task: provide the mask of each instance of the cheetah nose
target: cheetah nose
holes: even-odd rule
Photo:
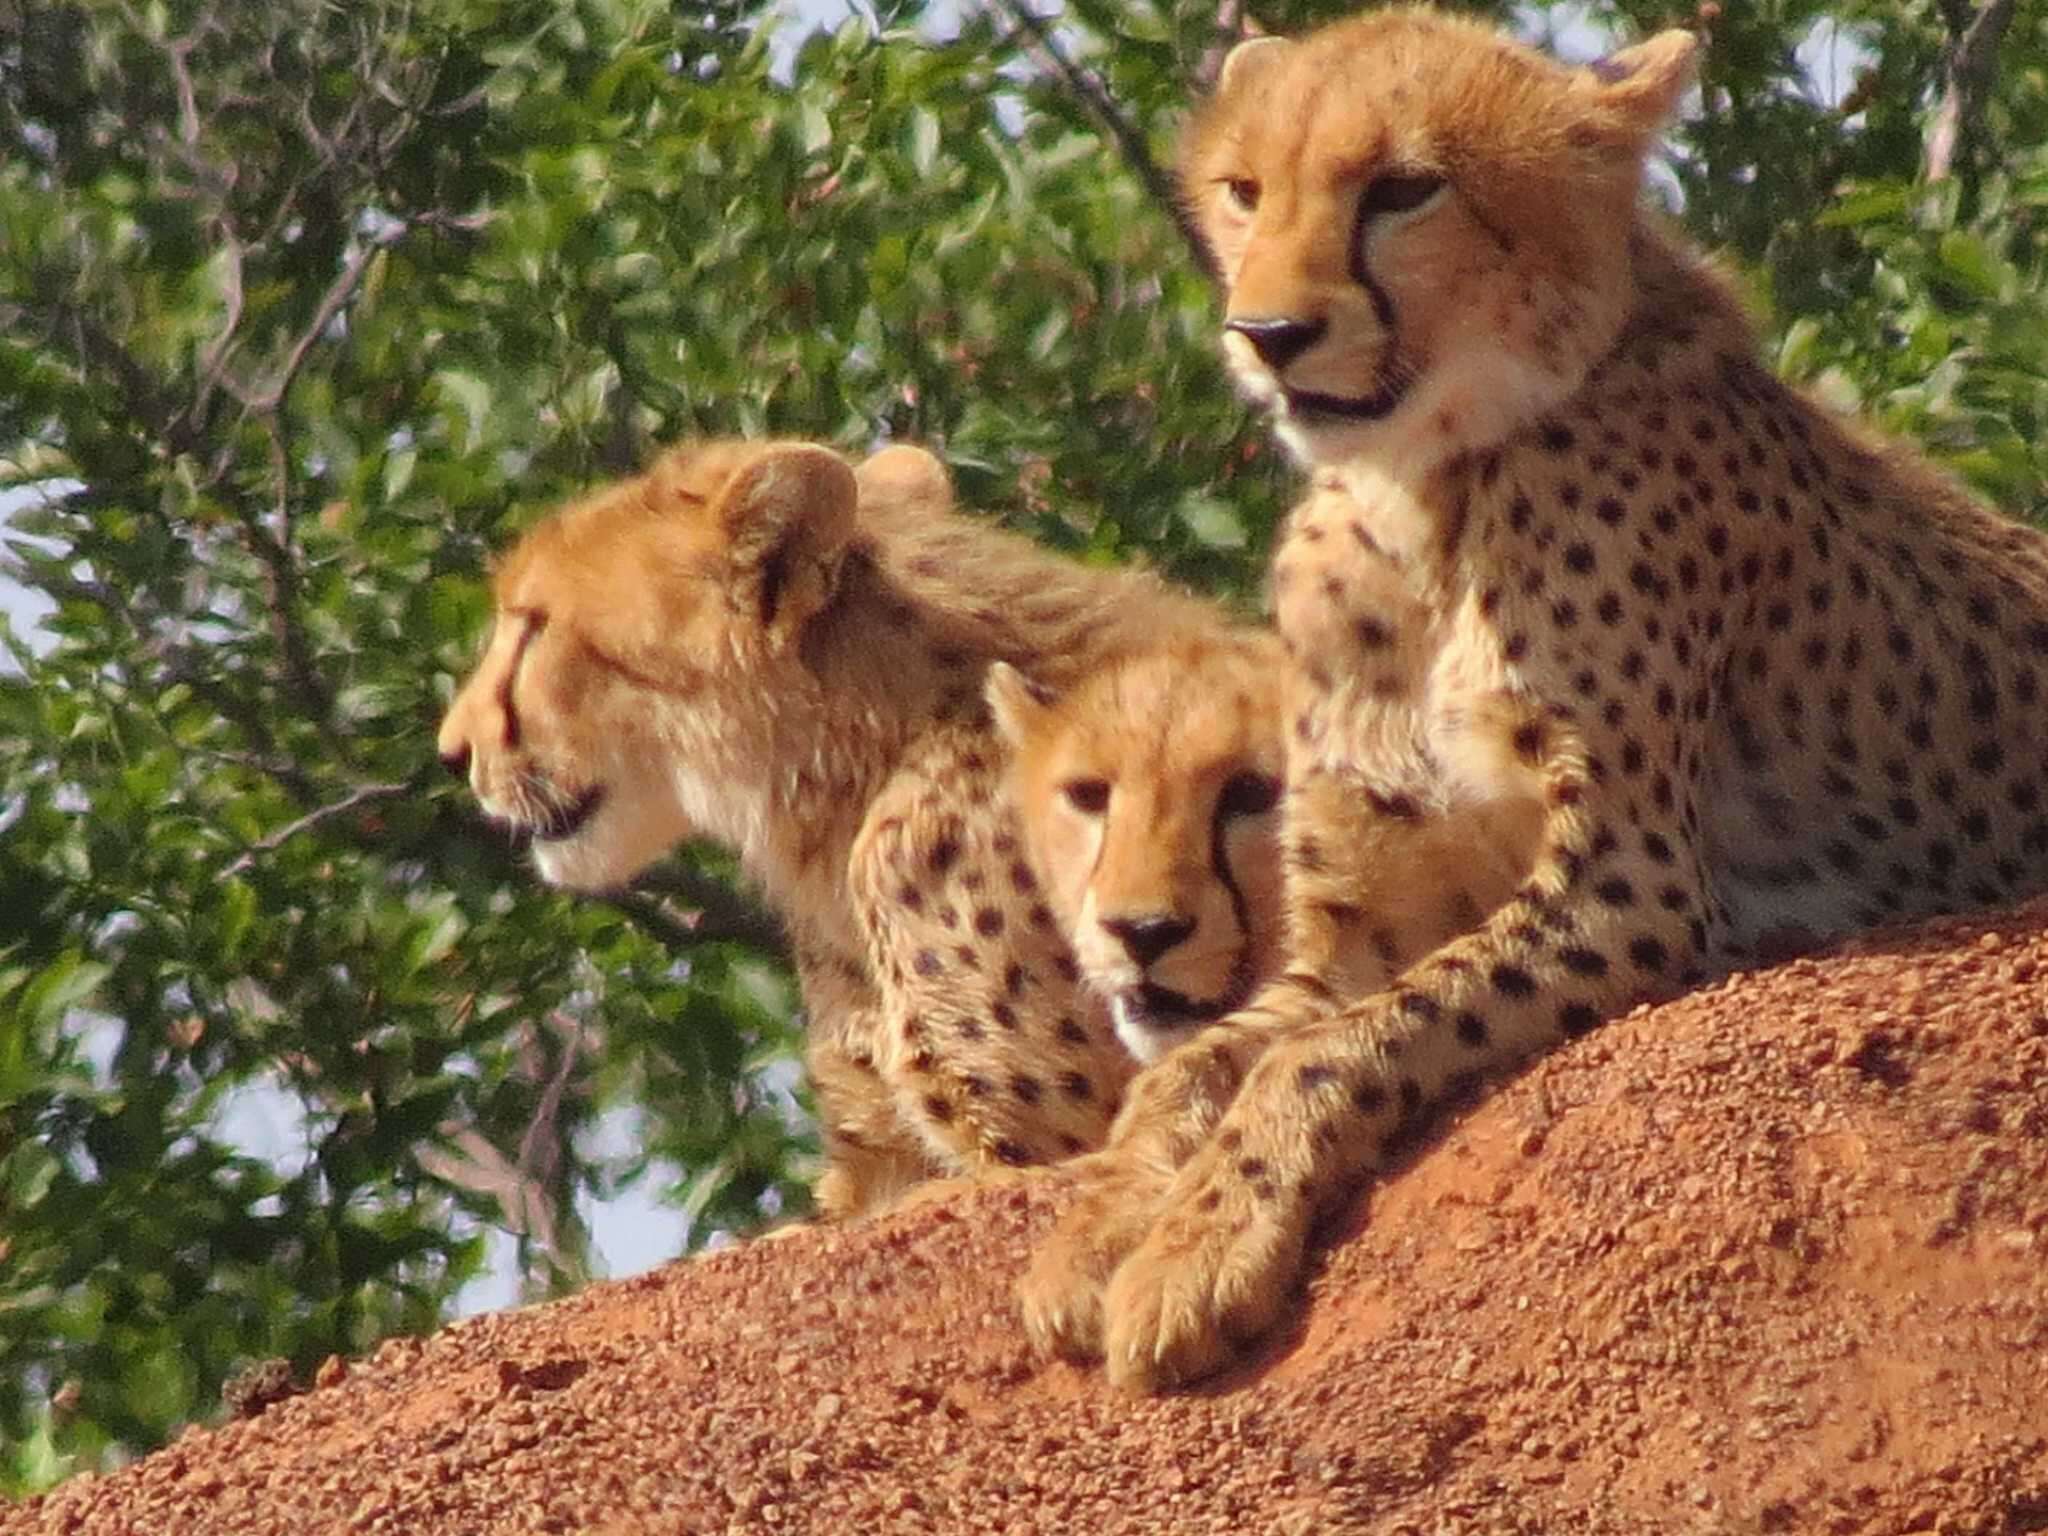
[[[460,779],[466,779],[471,759],[470,749],[465,745],[439,753],[439,759],[444,768],[452,775]]]
[[[1187,938],[1196,928],[1195,919],[1167,913],[1105,919],[1101,926],[1118,939],[1139,967],[1148,967],[1162,955]]]
[[[1268,366],[1276,371],[1283,369],[1326,334],[1329,325],[1326,319],[1304,320],[1286,317],[1250,317],[1226,320],[1225,328],[1244,337]]]

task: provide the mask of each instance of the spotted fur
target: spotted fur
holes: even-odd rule
[[[1731,967],[1885,920],[2003,902],[2047,886],[2048,540],[1987,510],[1911,450],[1839,418],[1770,375],[1728,286],[1637,204],[1643,159],[1691,76],[1694,39],[1666,32],[1588,69],[1567,69],[1476,24],[1412,8],[1240,49],[1186,137],[1182,176],[1227,287],[1226,353],[1296,453],[1343,486],[1360,511],[1298,519],[1275,560],[1278,613],[1303,689],[1290,726],[1289,902],[1334,842],[1368,841],[1419,824],[1417,797],[1387,790],[1357,746],[1389,645],[1375,588],[1391,563],[1423,615],[1419,707],[1430,756],[1470,793],[1532,785],[1541,809],[1526,877],[1483,924],[1405,966],[1388,986],[1346,1006],[1320,955],[1305,948],[1261,1000],[1142,1077],[1080,1208],[1041,1254],[1025,1285],[1026,1322],[1047,1348],[1105,1356],[1113,1379],[1147,1388],[1205,1375],[1283,1315],[1315,1220],[1487,1076]]]
[[[1137,572],[1082,567],[953,509],[944,470],[927,453],[893,447],[855,469],[823,447],[711,442],[670,453],[645,474],[597,492],[544,520],[515,547],[495,574],[496,622],[481,663],[451,701],[439,745],[491,815],[529,835],[542,877],[579,890],[618,886],[687,836],[730,846],[788,926],[810,1023],[808,1062],[829,1156],[817,1203],[830,1216],[871,1210],[921,1178],[1041,1163],[1101,1144],[1133,1066],[1088,990],[1028,861],[1005,792],[1006,751],[982,698],[989,666],[1006,662],[1066,689],[1103,658],[1221,623],[1214,609]]]

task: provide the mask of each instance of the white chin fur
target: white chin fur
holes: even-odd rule
[[[1340,463],[1372,448],[1376,435],[1384,439],[1381,423],[1345,421],[1326,418],[1305,421],[1294,413],[1276,377],[1261,363],[1249,359],[1250,347],[1242,347],[1243,356],[1227,342],[1240,338],[1225,338],[1233,377],[1244,400],[1268,413],[1276,437],[1301,466],[1310,469]]]
[[[1149,1066],[1175,1044],[1176,1032],[1156,1030],[1144,1015],[1135,1011],[1127,998],[1120,996],[1111,1000],[1111,1009],[1115,1033],[1119,1041],[1138,1062]]]
[[[1272,406],[1281,393],[1278,381],[1245,337],[1234,332],[1226,331],[1221,341],[1227,367],[1241,395],[1255,405]]]
[[[593,835],[594,827],[586,827],[575,836],[567,839],[535,842],[532,849],[535,866],[542,879],[550,885],[582,892],[596,892],[623,887],[638,871],[638,867],[622,868],[616,858],[610,857]]]

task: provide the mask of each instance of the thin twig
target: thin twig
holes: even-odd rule
[[[507,1231],[532,1241],[554,1263],[560,1245],[552,1208],[547,1196],[481,1132],[466,1120],[451,1118],[436,1128],[443,1144],[425,1143],[414,1153],[421,1169],[433,1178],[496,1202]]]
[[[1966,26],[1959,25],[1969,12],[1960,5],[1946,7],[1954,42],[1945,59],[1943,93],[1927,137],[1923,173],[1927,183],[1941,182],[1952,174],[1957,156],[1977,136],[1995,72],[1999,46],[2016,10],[2016,0],[1984,0]]]
[[[1117,103],[1099,77],[1068,57],[1058,44],[1047,22],[1032,11],[1025,0],[990,0],[1032,39],[1033,48],[1112,141],[1150,199],[1169,217],[1198,266],[1207,273],[1213,270],[1212,259],[1172,180],[1151,153],[1143,133]]]
[[[352,298],[374,256],[401,238],[410,226],[408,221],[398,221],[396,228],[378,239],[361,242],[350,254],[342,271],[327,288],[311,321],[295,342],[289,355],[267,387],[245,399],[246,409],[252,414],[264,414],[278,410],[314,346]]]
[[[519,1145],[516,1161],[523,1174],[543,1189],[551,1188],[563,1159],[559,1123],[560,1108],[583,1046],[583,1025],[558,1008],[549,1013],[548,1020],[564,1037],[555,1069],[550,1073]]]
[[[366,804],[418,793],[420,787],[414,781],[361,785],[339,800],[316,808],[252,844],[225,869],[224,878],[237,877],[252,867],[259,857],[275,851],[294,838],[336,817],[348,814]]]
[[[200,358],[198,383],[191,403],[181,414],[184,419],[200,424],[216,389],[225,375],[228,363],[233,354],[245,302],[243,278],[243,248],[229,220],[222,218],[221,249],[224,260],[224,321],[216,337],[207,345]]]
[[[334,695],[317,668],[308,638],[296,617],[298,594],[297,560],[291,545],[290,491],[291,487],[290,458],[278,412],[270,411],[262,418],[270,446],[275,490],[276,531],[266,529],[245,496],[232,497],[246,547],[264,568],[265,608],[287,680],[308,718],[338,752],[344,748],[331,729]]]

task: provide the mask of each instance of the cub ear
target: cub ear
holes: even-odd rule
[[[1591,63],[1583,70],[1605,115],[1627,136],[1641,142],[1655,135],[1675,112],[1680,101],[1696,78],[1700,40],[1693,32],[1673,28]]]
[[[1021,748],[1041,727],[1047,713],[1057,698],[1053,692],[1006,662],[998,660],[992,663],[986,676],[984,694],[999,734],[1014,749]]]
[[[1286,37],[1261,36],[1247,39],[1235,45],[1224,58],[1215,86],[1216,94],[1247,89],[1261,76],[1267,74],[1291,52],[1293,45]]]
[[[913,501],[949,509],[953,503],[953,488],[945,464],[931,452],[911,444],[893,444],[878,451],[854,470],[864,504],[887,506]]]
[[[733,603],[754,615],[763,631],[777,646],[794,637],[831,596],[844,552],[854,534],[858,490],[852,469],[833,450],[805,443],[765,447],[733,475],[717,499],[714,514],[725,531],[733,576]]]

